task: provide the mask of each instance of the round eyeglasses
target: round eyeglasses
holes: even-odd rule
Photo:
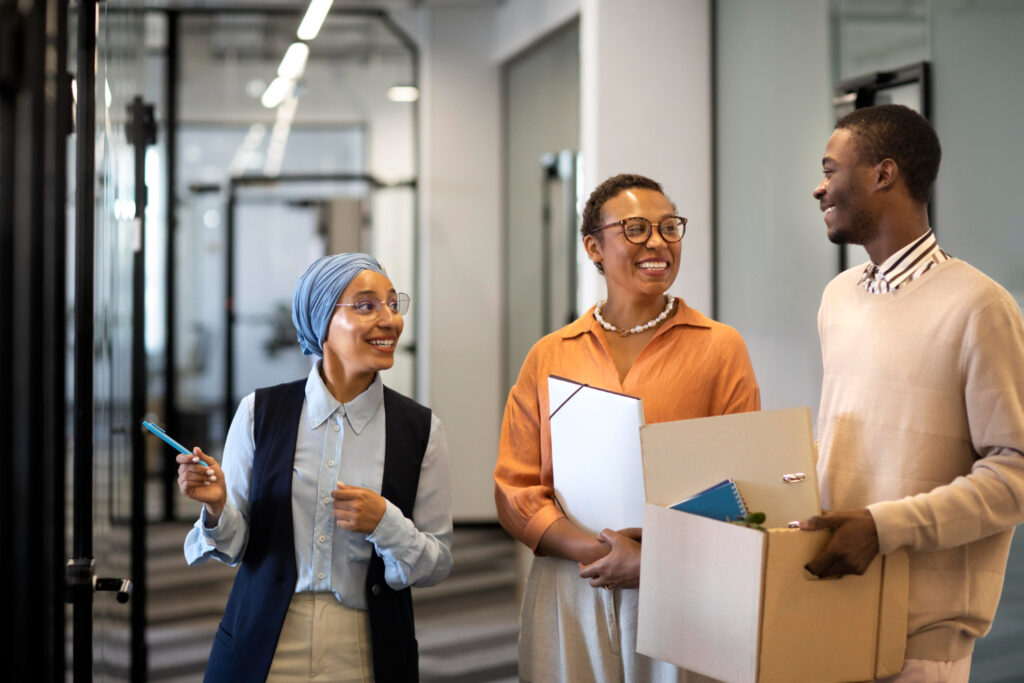
[[[629,242],[637,244],[645,244],[650,238],[654,227],[651,221],[643,217],[629,217],[613,223],[598,227],[595,232],[615,227],[622,227],[622,233]],[[672,243],[680,241],[685,234],[687,219],[679,216],[669,216],[660,220],[657,225],[658,233],[665,242]]]
[[[392,315],[404,315],[409,310],[411,299],[410,295],[403,293],[399,293],[389,297],[385,303],[375,297],[364,296],[352,303],[338,303],[335,307],[351,307],[355,313],[361,316],[378,316],[386,308]]]

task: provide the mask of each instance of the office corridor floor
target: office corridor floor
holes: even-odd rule
[[[454,567],[451,577],[439,586],[413,590],[421,657],[421,679],[427,683],[503,683],[517,681],[518,598],[516,591],[516,544],[497,526],[457,527],[453,541]],[[200,682],[205,663],[234,575],[234,569],[212,561],[192,569],[185,565],[181,549],[188,523],[162,523],[149,526],[149,597],[147,609],[150,680],[165,683]],[[977,642],[970,683],[1024,683],[1024,536],[1017,536],[1011,550],[1001,602],[991,634]],[[128,680],[128,624],[126,607],[111,600],[96,600],[96,634],[103,633],[96,655],[97,680],[114,681]],[[127,538],[113,540],[114,546],[127,547]],[[127,551],[117,555],[127,558]]]
[[[515,587],[515,542],[497,526],[458,526],[453,539],[454,568],[450,577],[440,585],[413,591],[420,656],[421,680],[427,683],[500,683],[517,680],[518,605]],[[181,683],[200,681],[211,644],[236,571],[213,561],[193,568],[186,567],[181,549],[189,524],[152,524],[149,528],[149,597],[147,609],[150,681]],[[107,621],[111,636],[103,658],[104,680],[125,680],[127,663],[127,623],[120,629],[115,620]]]

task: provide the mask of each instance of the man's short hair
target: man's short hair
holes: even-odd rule
[[[907,106],[887,104],[858,109],[838,120],[835,129],[849,129],[854,133],[860,162],[870,164],[876,164],[887,158],[892,159],[899,168],[911,198],[923,204],[928,202],[941,160],[941,148],[939,140],[931,124],[922,116]]]

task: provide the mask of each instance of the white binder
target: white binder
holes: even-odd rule
[[[569,519],[582,528],[596,534],[605,528],[616,529],[642,526],[645,499],[640,436],[640,428],[644,423],[642,402],[639,398],[593,387],[552,375],[548,379],[553,476],[556,499]]]

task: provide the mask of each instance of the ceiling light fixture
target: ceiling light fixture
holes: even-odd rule
[[[318,34],[326,17],[330,10],[334,0],[311,0],[310,4],[297,30],[297,36],[300,40],[307,41],[313,40]]]
[[[263,174],[267,176],[275,177],[280,174],[291,126],[299,100],[294,97],[289,97],[278,107],[276,120],[272,129],[264,164]]]
[[[260,101],[265,108],[272,109],[280,105],[291,92],[294,86],[294,82],[286,78],[278,77],[272,81],[263,94]]]
[[[309,54],[309,48],[305,43],[295,42],[290,45],[283,57],[277,71],[278,76],[285,79],[293,80],[298,80],[304,72]]]
[[[255,156],[256,151],[266,134],[267,130],[264,124],[257,122],[252,125],[229,165],[229,175],[233,177],[243,175],[249,166]]]
[[[419,91],[417,87],[405,85],[405,86],[396,85],[388,88],[387,95],[388,99],[394,102],[416,102],[419,98]]]

